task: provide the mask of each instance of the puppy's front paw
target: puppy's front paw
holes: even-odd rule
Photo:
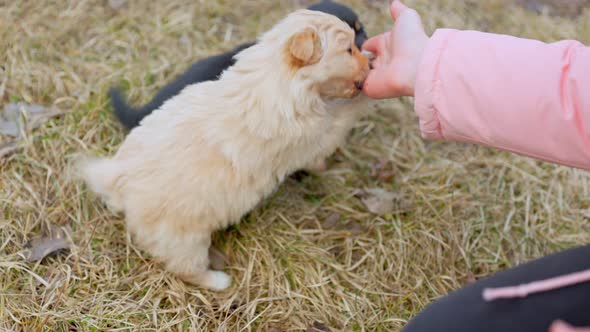
[[[208,271],[206,278],[203,281],[202,286],[210,289],[218,291],[226,289],[231,285],[231,277],[227,274],[223,272],[219,271]]]

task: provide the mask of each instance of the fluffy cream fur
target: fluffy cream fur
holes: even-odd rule
[[[140,246],[166,265],[167,269],[187,282],[218,290],[228,287],[231,279],[226,273],[209,270],[208,251],[212,232],[236,222],[264,198],[273,192],[286,176],[301,168],[323,168],[323,161],[344,141],[346,134],[367,107],[366,99],[360,98],[358,86],[368,74],[368,61],[354,45],[354,32],[336,17],[318,12],[303,10],[290,15],[261,37],[257,44],[237,55],[237,63],[226,71],[219,80],[189,86],[145,119],[140,126],[133,130],[113,158],[88,160],[80,165],[81,174],[93,191],[101,195],[112,209],[125,212],[128,227]]]

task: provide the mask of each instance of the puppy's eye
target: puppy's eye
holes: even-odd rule
[[[353,52],[353,51],[351,47],[349,47],[347,51],[351,56]]]

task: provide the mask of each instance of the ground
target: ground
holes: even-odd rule
[[[56,107],[69,113],[27,133],[16,152],[0,160],[0,329],[44,331],[162,330],[279,331],[329,328],[334,331],[399,331],[406,322],[432,301],[476,279],[536,257],[590,241],[590,177],[586,172],[544,163],[490,149],[460,144],[422,141],[410,99],[381,102],[378,114],[359,123],[348,140],[348,144],[330,160],[328,172],[284,183],[279,191],[237,225],[216,235],[215,247],[225,255],[225,270],[234,277],[234,285],[227,291],[216,293],[185,285],[167,273],[134,245],[126,233],[123,219],[108,212],[81,184],[70,181],[67,170],[74,154],[85,151],[105,155],[114,152],[126,134],[111,116],[106,92],[114,83],[124,86],[133,102],[146,102],[159,88],[194,61],[252,39],[290,11],[310,3],[306,1],[191,0],[129,1],[116,10],[105,1],[0,1],[0,102],[22,101]],[[419,10],[429,33],[438,27],[474,29],[541,39],[547,42],[570,38],[590,43],[590,10],[553,11],[528,0],[524,9],[508,1],[406,0]],[[52,224],[71,228],[72,248],[38,262],[26,262],[21,254],[27,241],[48,229]],[[371,36],[390,27],[386,0],[342,0],[358,11]],[[370,213],[356,195],[359,189],[380,188],[396,194],[396,204],[392,211],[380,216]]]

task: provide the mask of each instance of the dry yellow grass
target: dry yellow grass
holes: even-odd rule
[[[0,0],[0,99],[3,104],[15,99],[59,107],[71,111],[66,117],[53,120],[27,136],[20,152],[0,161],[0,329],[37,331],[170,330],[236,331],[303,330],[320,321],[334,330],[371,331],[397,331],[428,303],[471,280],[548,253],[590,241],[590,178],[586,172],[555,166],[488,149],[458,144],[424,142],[420,137],[410,100],[382,102],[379,114],[359,124],[351,136],[349,145],[332,159],[330,171],[298,182],[291,180],[237,226],[218,234],[214,245],[227,255],[226,269],[236,281],[228,292],[212,293],[188,286],[167,274],[133,245],[125,232],[123,219],[112,215],[80,185],[68,182],[65,171],[73,153],[87,150],[103,154],[113,152],[125,135],[110,115],[106,92],[112,84],[125,82],[133,102],[144,101],[192,61],[254,38],[292,9],[305,5],[306,1],[200,0],[132,1],[116,12],[103,1]],[[553,41],[569,37],[590,43],[590,10],[575,19],[537,15],[501,1],[407,0],[423,14],[427,28],[446,27],[483,30]],[[39,263],[26,263],[19,254],[27,240],[47,229],[49,224],[70,225],[74,244],[71,252],[46,259]],[[354,195],[356,188],[377,187],[403,194],[404,208],[384,216],[370,215]],[[386,0],[351,0],[345,2],[358,10],[371,35],[390,27]],[[371,169],[380,161],[394,177],[380,181]]]

